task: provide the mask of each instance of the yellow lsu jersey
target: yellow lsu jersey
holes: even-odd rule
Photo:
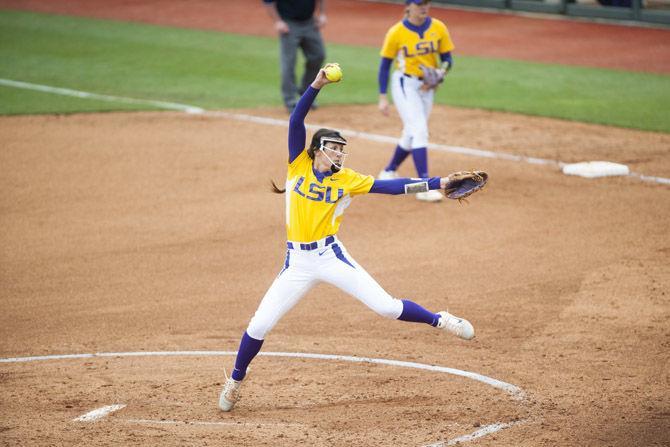
[[[311,159],[305,150],[288,166],[286,186],[286,218],[287,240],[298,242],[312,242],[337,233],[344,211],[349,205],[353,196],[369,193],[374,181],[374,176],[360,174],[350,169],[345,168],[334,174],[319,179],[314,172]]]
[[[380,55],[383,57],[396,60],[396,68],[404,73],[418,77],[422,76],[421,65],[435,68],[440,65],[440,53],[445,53],[451,51],[455,48],[445,24],[438,19],[428,18],[430,22],[424,32],[414,31],[408,28],[404,21],[399,22],[390,28],[386,35]]]

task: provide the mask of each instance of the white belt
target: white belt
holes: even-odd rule
[[[303,242],[287,241],[287,248],[290,249],[309,251],[318,249],[323,248],[336,242],[337,240],[333,234],[324,238],[320,240],[312,242]]]

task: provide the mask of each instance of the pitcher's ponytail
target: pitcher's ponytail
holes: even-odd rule
[[[277,186],[273,180],[271,180],[272,189],[272,193],[273,192],[277,194],[282,194],[286,192],[286,189],[281,189]]]

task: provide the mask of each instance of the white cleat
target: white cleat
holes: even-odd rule
[[[432,202],[439,202],[443,200],[443,195],[437,190],[428,190],[430,191],[416,193],[416,198],[421,201]]]
[[[390,180],[398,178],[396,171],[392,171],[382,170],[378,175],[377,179],[382,180]]]
[[[231,411],[236,403],[239,399],[240,395],[240,391],[241,381],[235,381],[232,377],[227,379],[225,383],[219,399],[219,407],[222,411],[227,412]]]
[[[465,340],[471,340],[475,335],[474,329],[471,323],[464,319],[455,316],[445,311],[437,312],[440,317],[437,327],[457,336]]]

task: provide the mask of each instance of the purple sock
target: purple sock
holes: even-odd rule
[[[417,148],[412,150],[412,154],[415,166],[417,171],[418,177],[423,178],[427,178],[428,176],[427,150],[424,146],[423,148]]]
[[[402,300],[403,306],[402,314],[398,318],[399,320],[413,322],[419,322],[429,324],[432,326],[437,326],[439,319],[439,315],[431,312],[419,305],[409,300]]]
[[[241,340],[236,359],[234,369],[232,373],[232,377],[234,380],[241,381],[246,376],[247,367],[260,350],[264,340],[257,340],[249,336],[245,330],[245,332]]]
[[[402,148],[401,146],[397,145],[395,151],[391,160],[387,167],[384,169],[387,171],[396,171],[399,166],[408,156],[410,152]]]

